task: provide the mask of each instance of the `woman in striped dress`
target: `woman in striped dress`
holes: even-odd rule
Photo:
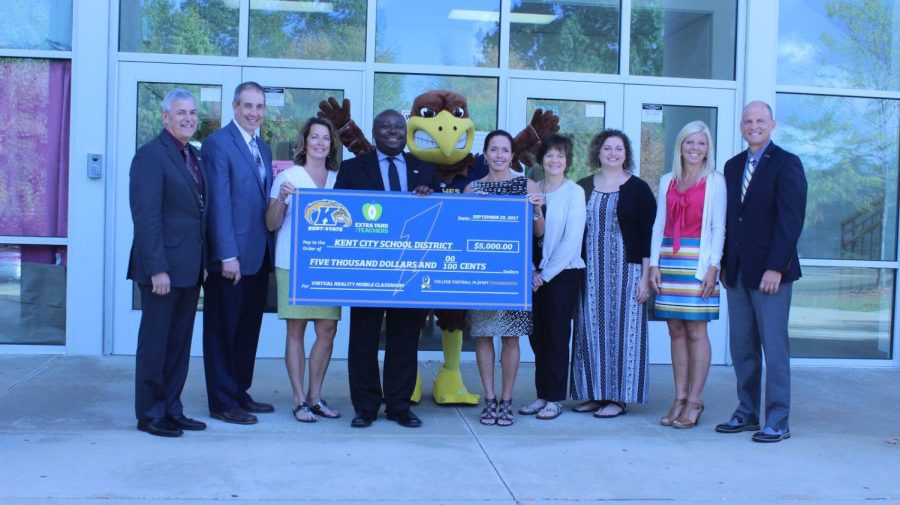
[[[718,319],[719,305],[718,277],[725,235],[726,195],[724,177],[715,170],[714,152],[709,128],[701,121],[694,121],[684,126],[676,138],[672,171],[661,178],[658,194],[657,214],[653,229],[650,268],[650,286],[658,293],[655,306],[657,316],[666,320],[671,340],[671,352],[675,389],[675,399],[667,414],[659,420],[662,425],[683,429],[695,427],[704,408],[701,398],[709,370],[711,353],[707,327],[708,321]]]

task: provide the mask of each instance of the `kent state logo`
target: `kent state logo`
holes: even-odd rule
[[[332,200],[323,199],[310,203],[305,209],[304,216],[307,222],[312,226],[318,227],[341,228],[345,228],[352,225],[352,219],[350,213],[346,207],[340,203]]]

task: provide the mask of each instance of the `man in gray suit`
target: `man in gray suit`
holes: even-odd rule
[[[764,352],[766,369],[765,414],[763,429],[753,435],[752,440],[758,442],[778,442],[790,437],[789,420],[790,398],[790,357],[788,324],[793,282],[801,277],[797,246],[804,222],[807,192],[807,183],[800,159],[771,142],[771,133],[776,125],[770,105],[755,100],[743,108],[740,130],[749,148],[727,161],[725,167],[727,201],[726,236],[721,277],[727,288],[731,355],[736,376],[739,405],[729,421],[715,426],[718,433],[732,433],[759,430],[763,357]]]
[[[172,437],[181,436],[184,430],[203,430],[207,425],[184,416],[180,397],[187,376],[193,327],[203,273],[205,223],[205,177],[197,150],[188,143],[197,130],[197,112],[194,97],[184,89],[173,89],[164,98],[162,116],[164,128],[159,135],[138,149],[133,159],[130,171],[130,204],[134,227],[134,237],[127,276],[140,286],[142,311],[136,356],[135,413],[138,420],[137,428],[152,435]]]
[[[254,401],[248,392],[251,386],[269,275],[272,267],[273,238],[265,226],[265,212],[272,180],[272,154],[269,146],[256,135],[266,113],[265,92],[256,82],[244,82],[236,88],[233,101],[234,120],[207,138],[202,145],[202,154],[209,176],[209,275],[204,285],[204,362],[209,408],[212,417],[226,422],[238,424],[255,424],[257,420],[253,413],[273,412],[272,404]]]

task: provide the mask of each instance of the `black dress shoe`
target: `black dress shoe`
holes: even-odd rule
[[[394,421],[403,427],[414,428],[419,428],[422,424],[422,422],[410,409],[399,413],[387,413],[388,420]]]
[[[247,425],[254,424],[258,421],[257,417],[247,412],[241,408],[234,408],[230,410],[222,412],[210,412],[211,417],[229,423]]]
[[[755,433],[752,437],[753,442],[765,443],[775,443],[790,438],[791,435],[789,430],[772,430],[767,429]]]
[[[747,422],[735,416],[731,418],[728,422],[719,424],[715,427],[715,431],[721,433],[737,433],[745,431],[753,431],[761,429],[758,422]]]
[[[253,400],[248,400],[250,401],[240,404],[240,407],[247,412],[254,413],[270,413],[274,412],[274,407],[272,404],[261,402],[257,402]]]
[[[363,428],[368,427],[372,425],[376,418],[374,414],[361,413],[357,413],[351,422],[351,427],[358,428]]]
[[[174,425],[184,430],[196,431],[205,430],[207,426],[204,422],[189,418],[182,414],[175,415],[167,416],[166,419],[169,423]]]
[[[167,437],[178,437],[183,434],[182,430],[164,419],[143,419],[138,422],[137,429],[156,436]]]

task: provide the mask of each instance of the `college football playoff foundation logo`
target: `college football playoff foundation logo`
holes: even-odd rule
[[[304,216],[311,229],[318,229],[345,228],[352,225],[352,219],[350,213],[346,207],[340,203],[333,200],[324,199],[311,202],[305,209]]]

